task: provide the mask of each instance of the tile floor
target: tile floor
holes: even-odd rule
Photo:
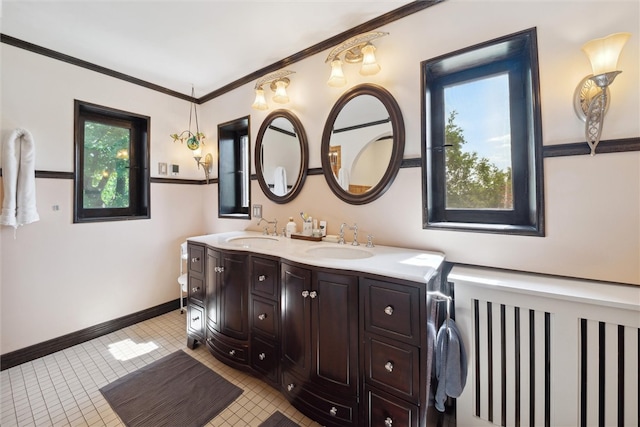
[[[203,345],[191,350],[186,347],[186,335],[185,316],[177,310],[114,332],[44,357],[0,372],[1,411],[0,425],[4,427],[21,426],[124,426],[98,390],[103,386],[151,362],[178,350],[183,350],[244,390],[240,397],[210,422],[206,426],[257,426],[274,412],[278,410],[303,427],[319,425],[293,408],[279,392],[256,378],[229,367],[216,360]]]

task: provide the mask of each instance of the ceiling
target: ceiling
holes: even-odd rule
[[[254,1],[184,0],[2,0],[2,18],[0,30],[2,34],[82,60],[189,96],[195,87],[195,97],[199,98],[250,74],[361,24],[411,2],[406,0],[369,1],[365,0],[326,0]]]

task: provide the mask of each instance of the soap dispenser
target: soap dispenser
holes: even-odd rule
[[[297,226],[293,219],[293,217],[289,217],[289,221],[286,226],[286,237],[290,238],[292,235],[293,234],[297,232]]]

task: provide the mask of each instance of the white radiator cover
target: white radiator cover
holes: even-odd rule
[[[488,269],[455,266],[447,278],[454,284],[456,321],[467,349],[469,366],[466,388],[457,401],[457,425],[461,427],[500,425],[511,426],[639,426],[640,287]]]

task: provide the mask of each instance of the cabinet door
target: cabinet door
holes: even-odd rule
[[[220,252],[209,249],[207,251],[206,280],[206,292],[207,296],[205,305],[206,309],[207,322],[210,328],[219,332],[221,331],[220,320],[220,290],[219,292],[221,276],[220,277],[219,268],[221,264],[221,256]]]
[[[283,371],[291,370],[303,378],[307,378],[310,372],[311,364],[310,318],[311,271],[283,263],[281,267],[281,332]]]
[[[222,252],[222,269],[221,273],[222,277],[219,290],[220,294],[221,326],[220,332],[227,336],[242,340],[247,339],[248,335],[248,279],[247,256],[244,254],[229,254]]]
[[[313,289],[310,296],[312,302],[311,315],[311,338],[313,359],[312,382],[329,388],[333,391],[352,396],[357,395],[358,389],[358,278],[354,276],[333,274],[313,271]]]

